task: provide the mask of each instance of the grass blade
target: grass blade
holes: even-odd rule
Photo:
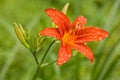
[[[120,38],[114,45],[110,51],[109,52],[106,59],[105,60],[105,61],[102,66],[97,75],[96,75],[94,80],[103,80],[103,78],[108,70],[114,57],[115,56],[117,55],[113,53],[115,52],[118,47],[119,49],[120,43]]]
[[[3,68],[0,73],[0,80],[4,80],[4,79],[6,76],[7,72],[9,69],[12,63],[12,61],[13,61],[17,51],[19,51],[19,44],[15,45],[13,49],[12,48],[11,52],[9,52],[8,56],[6,57],[8,57],[3,67]]]
[[[116,0],[114,4],[113,5],[111,10],[107,21],[105,25],[105,27],[111,35],[113,32],[114,30],[115,32],[115,29],[119,26],[117,26],[112,29],[109,27],[112,25],[112,21],[113,21],[117,11],[119,8],[120,0]],[[110,37],[109,35],[109,38],[108,38],[100,43],[100,44],[98,48],[96,53],[98,53],[98,58],[96,59],[96,63],[94,65],[93,69],[94,69],[92,73],[92,77],[95,77],[96,75],[97,74],[93,72],[99,70],[98,67],[100,67],[101,63],[100,65],[99,63],[101,59],[102,54],[103,56],[103,52],[102,52],[106,44]]]

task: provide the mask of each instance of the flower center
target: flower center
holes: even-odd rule
[[[66,44],[73,45],[76,38],[77,37],[73,34],[74,32],[72,30],[64,34],[64,37],[63,35],[62,40],[63,44]]]

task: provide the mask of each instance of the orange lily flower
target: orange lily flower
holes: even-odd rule
[[[60,66],[61,65],[69,60],[72,54],[72,49],[76,49],[77,50],[83,54],[85,56],[92,62],[94,59],[93,53],[92,52],[90,48],[85,44],[86,42],[97,41],[101,40],[108,36],[108,32],[102,29],[94,27],[95,26],[89,26],[85,28],[84,25],[86,24],[87,20],[87,19],[82,16],[78,16],[72,24],[70,22],[67,16],[60,11],[59,11],[55,9],[49,8],[45,10],[45,11],[52,20],[58,27],[59,28],[46,28],[41,31],[39,35],[45,36],[49,36],[57,38],[61,42],[59,51],[58,56],[57,64]]]

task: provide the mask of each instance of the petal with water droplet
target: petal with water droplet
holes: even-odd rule
[[[42,31],[40,31],[39,35],[45,36],[49,36],[54,37],[58,39],[60,39],[61,38],[59,32],[57,28],[47,28],[43,29]]]
[[[61,35],[63,35],[66,30],[67,32],[70,26],[70,22],[67,16],[61,12],[55,9],[49,8],[44,11],[50,16],[50,17],[54,23],[58,26],[58,30],[59,30]]]
[[[97,41],[101,40],[107,37],[108,36],[108,32],[102,29],[90,26],[90,27],[85,28],[80,30],[79,33],[78,37],[75,42],[76,43],[81,43],[86,42]]]
[[[57,63],[59,66],[66,62],[70,59],[72,53],[71,48],[71,47],[67,45],[62,45],[61,43],[60,49],[58,54],[58,58]]]
[[[73,48],[79,51],[80,53],[81,51],[81,55],[82,54],[88,58],[91,62],[94,60],[94,57],[92,52],[90,48],[84,44],[75,44],[74,43]]]

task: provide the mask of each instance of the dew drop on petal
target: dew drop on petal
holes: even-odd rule
[[[54,12],[53,14],[52,12],[52,16],[55,16]]]
[[[100,37],[99,40],[102,40],[102,37]]]

